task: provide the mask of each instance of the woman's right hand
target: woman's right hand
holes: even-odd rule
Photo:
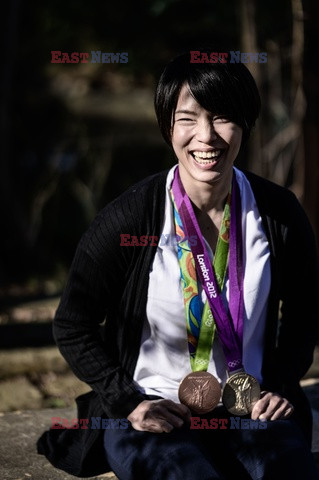
[[[169,432],[176,428],[181,427],[185,422],[189,422],[191,414],[189,408],[182,404],[176,403],[170,400],[164,399],[157,400],[144,400],[131,412],[127,418],[131,422],[132,426],[135,430],[152,432],[155,433]]]

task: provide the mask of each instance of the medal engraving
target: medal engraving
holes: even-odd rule
[[[186,376],[181,382],[178,393],[180,402],[189,407],[192,412],[202,414],[212,411],[219,403],[221,395],[221,388],[217,379],[211,374],[202,370],[201,372],[194,372]]]
[[[229,377],[224,388],[222,397],[223,403],[229,412],[235,415],[242,416],[251,413],[254,405],[260,398],[260,387],[256,379],[252,376],[244,372],[238,372]]]

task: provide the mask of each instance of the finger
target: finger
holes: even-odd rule
[[[287,401],[289,400],[283,399],[285,400],[283,403],[273,415],[270,419],[272,421],[279,420],[277,419],[283,418],[287,418],[293,413],[294,409],[294,407]]]
[[[281,412],[284,410],[285,406],[285,402],[283,398],[277,395],[273,395],[270,399],[267,407],[265,411],[259,415],[259,419],[262,420],[271,420],[271,418],[275,415],[277,411]]]
[[[175,415],[172,413],[168,411],[167,410],[163,419],[170,423],[172,425],[177,428],[179,428],[183,426],[185,422],[185,420],[179,416]]]
[[[293,414],[294,410],[294,406],[290,404],[289,405],[287,409],[284,413],[283,416],[284,418],[288,418]]]
[[[251,419],[256,420],[265,414],[267,410],[271,396],[271,392],[262,392],[261,397],[255,404],[253,407],[251,414]]]
[[[190,423],[191,414],[191,410],[186,405],[182,404],[175,404],[177,405],[181,415],[182,415],[182,417],[185,421],[189,421]]]
[[[165,418],[155,417],[151,417],[143,419],[142,425],[141,425],[144,431],[152,432],[157,433],[161,433],[165,432],[167,433],[171,432],[174,428],[174,426],[169,420]]]
[[[153,418],[157,420],[162,420],[167,422],[173,426],[178,428],[182,426],[184,424],[184,420],[179,416],[172,412],[168,410],[167,406],[165,404],[161,403],[154,406],[145,414],[145,420],[149,419],[148,418],[152,419]]]
[[[131,424],[134,429],[140,431],[147,431],[159,433],[165,431],[171,431],[174,427],[167,422],[165,418],[161,418],[163,413],[159,412],[155,413],[149,410],[131,420]]]
[[[146,425],[144,427],[144,431],[148,431],[154,433],[167,433],[171,432],[174,428],[174,426],[168,422],[162,419],[156,419],[156,420],[151,423],[152,424]]]
[[[269,420],[283,404],[283,403],[288,401],[276,393],[267,392],[263,392],[261,399],[257,402],[253,408],[252,415],[251,419]]]
[[[180,417],[186,420],[190,420],[191,413],[189,408],[185,405],[180,403],[176,403],[170,400],[162,400],[161,405],[165,406],[168,410],[176,414]]]
[[[136,422],[132,423],[133,428],[136,430],[141,431],[145,431],[153,433],[164,433],[164,432],[168,433],[173,430],[173,426],[167,422],[161,419],[154,419],[156,418],[152,419],[143,420],[143,422]]]
[[[287,403],[285,402],[282,403],[282,404],[278,406],[278,408],[274,410],[270,418],[268,418],[272,421],[280,419],[284,413],[287,407]]]
[[[171,400],[159,399],[160,400],[142,401],[128,417],[134,429],[142,431],[161,432],[168,432],[175,428],[181,427],[186,420],[190,421],[190,411],[185,405],[177,404]]]
[[[273,394],[268,411],[270,413],[272,407],[273,411],[272,416],[270,417],[270,421],[277,420],[283,417],[288,418],[293,412],[294,408],[286,398],[282,397],[278,394]]]
[[[286,398],[281,397],[279,394],[268,392],[264,394],[262,401],[267,403],[262,403],[262,407],[260,406],[258,407],[265,409],[262,411],[260,410],[258,418],[261,420],[277,420],[283,417],[287,418],[291,415],[293,411],[293,407]],[[254,413],[256,416],[256,411]]]

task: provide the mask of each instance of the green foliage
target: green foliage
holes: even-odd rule
[[[3,116],[8,119],[8,132],[2,140],[6,147],[8,162],[8,175],[1,180],[9,185],[9,204],[16,204],[16,209],[11,216],[10,235],[16,240],[0,245],[3,258],[0,260],[3,274],[14,276],[25,269],[25,274],[54,270],[54,265],[60,262],[70,263],[77,242],[98,209],[130,184],[149,174],[169,166],[174,159],[160,138],[154,119],[148,112],[152,109],[151,95],[160,72],[169,59],[181,51],[206,45],[221,51],[225,49],[241,50],[242,33],[241,20],[241,2],[234,0],[224,2],[213,0],[121,0],[114,2],[87,1],[81,0],[42,2],[38,1],[13,3],[7,34],[15,37],[14,23],[17,22],[17,32],[12,45],[12,71],[7,66],[7,74],[12,77],[7,110],[2,110]],[[269,38],[277,43],[285,55],[291,43],[291,17],[289,0],[278,2],[270,0],[257,5],[256,22],[258,44],[265,50]],[[67,52],[89,52],[94,49],[106,52],[128,52],[129,60],[127,64],[51,64],[51,50]],[[268,123],[278,129],[287,118],[285,110],[281,110],[282,115],[274,121],[271,113]],[[20,216],[23,232],[18,232],[17,211]]]

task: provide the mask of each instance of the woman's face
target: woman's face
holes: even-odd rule
[[[172,132],[172,145],[179,162],[180,167],[183,171],[184,178],[191,182],[196,181],[214,184],[217,182],[225,182],[230,183],[232,176],[232,168],[239,151],[242,139],[242,128],[225,118],[218,116],[214,116],[199,105],[190,92],[187,83],[181,89],[173,121]]]

